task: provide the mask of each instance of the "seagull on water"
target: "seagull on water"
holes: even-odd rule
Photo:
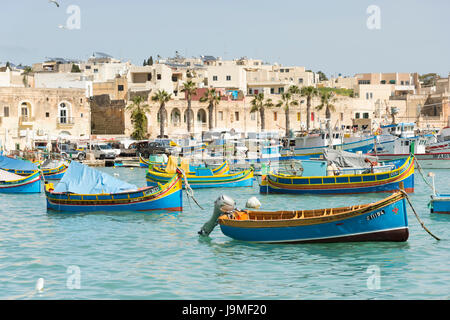
[[[49,0],[50,3],[54,3],[58,8],[60,6],[58,2],[55,0]]]

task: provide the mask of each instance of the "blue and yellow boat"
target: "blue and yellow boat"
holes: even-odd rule
[[[6,157],[2,156],[0,159],[0,169],[22,176],[29,176],[33,174],[37,171],[41,170],[45,180],[54,180],[61,179],[67,170],[68,166],[66,162],[62,161],[51,161],[47,160],[43,162],[39,162],[40,163],[41,169],[37,164],[38,162],[33,162],[24,160]],[[51,165],[57,163],[57,165]]]
[[[355,174],[345,174],[333,176],[298,176],[279,173],[270,173],[262,177],[260,188],[260,193],[282,193],[303,194],[307,193],[316,194],[349,194],[379,192],[392,192],[400,189],[400,183],[403,182],[405,191],[410,193],[414,191],[414,157],[410,156],[403,159],[388,162],[384,162],[393,165],[393,170],[375,173]]]
[[[315,242],[348,242],[371,241],[393,241],[398,242],[407,241],[409,235],[405,195],[401,192],[397,192],[382,200],[374,203],[345,207],[308,210],[273,211],[233,210],[227,212],[219,217],[218,222],[223,233],[234,240],[265,243],[292,243]]]
[[[249,187],[253,186],[253,169],[245,170],[234,173],[228,173],[229,168],[227,162],[224,162],[214,173],[212,169],[204,167],[195,167],[195,171],[192,172],[187,159],[181,163],[180,167],[185,173],[185,178],[192,189],[199,188],[226,187]],[[177,161],[175,157],[169,157],[168,163],[164,170],[155,168],[149,168],[146,175],[147,183],[148,186],[152,186],[161,183],[167,183],[172,177],[177,170]],[[183,187],[185,187],[185,182],[183,178]]]
[[[0,169],[0,193],[40,193],[42,190],[41,173],[38,171],[36,171],[31,174],[27,176],[16,175],[16,174]]]
[[[45,190],[47,202],[47,208],[50,210],[68,212],[87,212],[110,211],[140,211],[161,210],[182,211],[182,188],[181,175],[177,174],[173,175],[166,184],[153,187],[136,188],[136,186],[117,179],[104,173],[76,162],[71,162],[66,173],[56,187],[51,183],[47,184]]]

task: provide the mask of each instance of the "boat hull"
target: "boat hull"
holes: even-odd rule
[[[414,155],[416,159],[420,164],[421,168],[426,169],[450,169],[450,152],[443,152],[439,153],[434,153],[416,154]],[[377,154],[378,159],[381,161],[397,160],[408,156],[407,154]],[[369,154],[374,156],[376,154]]]
[[[234,221],[234,223],[219,220],[220,228],[225,235],[236,240],[263,243],[298,243],[321,242],[344,242],[367,241],[391,241],[398,242],[407,241],[409,235],[407,215],[405,199],[402,199],[389,204],[382,207],[365,209],[361,212],[350,213],[343,217],[323,217],[319,219],[315,218],[316,221],[311,221],[299,219],[292,221],[288,220],[270,221],[258,221],[246,224],[247,221]]]
[[[393,192],[403,188],[408,193],[414,192],[414,162],[413,158],[408,158],[398,169],[391,171],[371,174],[351,175],[334,176],[312,177],[294,177],[273,175],[269,174],[263,178],[260,187],[260,194],[275,193],[298,194],[350,194],[365,193],[388,192]]]
[[[246,170],[236,174],[232,174],[208,176],[187,176],[187,180],[189,185],[192,189],[207,188],[212,188],[243,187],[252,187],[254,179],[253,170]],[[153,186],[159,183],[165,183],[172,176],[169,174],[156,172],[152,171],[148,171],[146,177],[148,186]],[[183,180],[183,188],[185,187],[185,183]]]
[[[89,195],[65,194],[59,194],[46,191],[47,205],[47,209],[55,211],[66,212],[88,212],[111,211],[143,211],[162,210],[181,211],[183,206],[182,197],[182,190],[181,177],[176,176],[165,185],[161,186],[160,190],[156,191],[151,188],[144,188],[128,193]]]
[[[42,181],[40,172],[38,171],[22,179],[14,181],[0,181],[0,193],[40,193],[42,190]]]
[[[431,213],[450,214],[450,194],[440,194],[438,195],[432,196],[430,203],[430,211]]]

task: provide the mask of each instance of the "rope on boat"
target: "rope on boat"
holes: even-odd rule
[[[197,206],[203,210],[205,209],[198,203],[194,196],[194,193],[188,182],[188,180],[186,175],[184,171],[180,168],[178,168],[179,171],[182,175],[184,180],[185,186],[185,190],[189,200],[190,197],[197,205]]]
[[[404,190],[400,189],[399,191],[405,196],[414,214],[419,222],[423,228],[425,230],[434,238],[437,240],[442,240],[436,236],[428,229],[427,228],[424,224],[419,217],[412,204],[407,193]]]
[[[418,170],[425,183],[430,187],[433,192],[435,192],[435,189],[425,177],[423,171],[422,167],[421,167],[419,162],[415,156],[414,159],[416,163],[419,170]]]

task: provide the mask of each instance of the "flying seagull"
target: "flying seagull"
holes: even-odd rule
[[[58,8],[60,6],[58,2],[55,0],[49,0],[50,3],[54,3]]]

